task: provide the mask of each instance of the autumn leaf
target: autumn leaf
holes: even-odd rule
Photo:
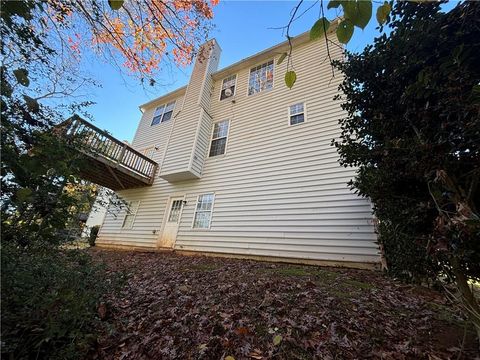
[[[282,336],[280,335],[276,335],[273,340],[273,344],[276,346],[277,346],[281,343],[282,339]]]
[[[99,317],[101,320],[105,320],[107,317],[108,313],[108,309],[106,304],[105,303],[101,303],[100,305],[99,303],[98,309],[97,309]]]
[[[235,333],[237,333],[239,335],[248,335],[249,333],[249,332],[248,328],[244,327],[237,327],[239,328],[235,329]]]

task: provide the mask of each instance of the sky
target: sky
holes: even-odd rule
[[[284,26],[288,23],[292,9],[296,6],[297,1],[221,1],[214,9],[213,23],[215,27],[210,34],[210,38],[216,38],[222,49],[219,69],[229,65],[286,40],[281,30],[271,28]],[[114,136],[121,140],[132,141],[136,128],[141,117],[140,105],[171,91],[188,83],[191,67],[182,69],[172,68],[166,70],[157,81],[164,85],[154,90],[145,91],[138,81],[121,75],[117,69],[108,64],[96,60],[88,64],[88,71],[103,87],[93,89],[89,95],[96,104],[89,108],[97,126],[108,131]],[[297,15],[314,6],[291,25],[291,35],[297,35],[309,30],[314,23],[319,17],[320,7],[318,2],[310,1],[305,1]],[[376,28],[375,10],[378,4],[374,4],[374,9],[372,19],[367,27],[363,31],[357,28],[347,47],[350,51],[360,51],[378,35]],[[327,10],[327,18],[332,19],[336,16],[335,9]]]

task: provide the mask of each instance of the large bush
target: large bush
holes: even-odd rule
[[[101,267],[92,263],[88,254],[78,250],[63,250],[51,249],[26,250],[11,246],[2,246],[2,265],[1,281],[2,285],[2,310],[1,314],[2,356],[21,359],[33,358],[42,359],[65,359],[84,358],[96,341],[95,330],[99,323],[97,310],[107,285],[103,278]]]
[[[473,318],[480,335],[480,308],[468,285],[468,280],[480,278],[480,53],[480,2],[462,2],[447,14],[440,12],[440,3],[417,4],[410,2],[396,2],[389,25],[391,33],[378,38],[360,54],[348,54],[346,62],[336,64],[346,76],[341,86],[347,116],[340,121],[342,130],[341,137],[334,142],[345,166],[357,166],[359,170],[352,184],[361,194],[371,198],[379,224],[379,238],[391,273],[408,279],[443,278],[447,277],[458,285],[465,310]]]

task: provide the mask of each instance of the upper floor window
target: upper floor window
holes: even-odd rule
[[[206,229],[210,228],[211,219],[212,215],[214,198],[214,194],[203,194],[198,196],[195,211],[193,224],[193,228],[201,228]]]
[[[122,226],[122,228],[128,229],[132,229],[134,221],[139,207],[140,201],[132,201],[130,202],[129,202],[126,209],[126,213]]]
[[[225,120],[220,122],[215,123],[213,131],[211,144],[209,156],[211,157],[219,155],[223,155],[225,153],[228,134],[229,126],[229,120]]]
[[[235,94],[236,78],[236,74],[235,74],[224,79],[222,83],[221,93],[220,96],[220,100],[233,96]]]
[[[151,124],[152,126],[158,124],[162,122],[165,122],[171,119],[175,105],[175,101],[174,101],[167,104],[164,104],[156,108],[153,117]]]
[[[273,70],[274,66],[273,64],[273,60],[270,61],[250,69],[249,86],[248,91],[248,95],[252,95],[259,92],[273,88]]]
[[[304,103],[296,103],[298,104],[291,105],[289,108],[289,123],[290,125],[294,125],[299,124],[305,122],[305,108]]]

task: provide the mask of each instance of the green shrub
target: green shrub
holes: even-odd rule
[[[69,359],[84,358],[95,342],[95,329],[100,323],[97,313],[97,308],[106,289],[106,283],[101,276],[101,266],[93,264],[88,254],[79,250],[35,249],[26,250],[4,245],[1,253],[2,267],[2,311],[1,315],[2,357],[20,359],[34,358],[39,359]]]
[[[90,247],[91,246],[95,246],[95,244],[98,234],[100,227],[99,225],[94,225],[90,230],[89,239],[88,239]]]
[[[441,13],[441,2],[432,2],[427,6],[398,1],[394,3],[388,25],[390,30],[378,37],[360,53],[348,53],[345,61],[334,63],[344,76],[337,99],[342,100],[346,116],[340,120],[341,134],[333,142],[339,152],[341,165],[357,167],[357,174],[351,185],[359,194],[371,199],[379,226],[379,241],[383,248],[391,274],[412,281],[433,280],[446,275],[465,284],[465,278],[480,280],[480,215],[480,168],[479,163],[480,143],[479,98],[480,88],[479,53],[471,49],[479,49],[480,4],[476,2],[461,2],[448,13]]]

